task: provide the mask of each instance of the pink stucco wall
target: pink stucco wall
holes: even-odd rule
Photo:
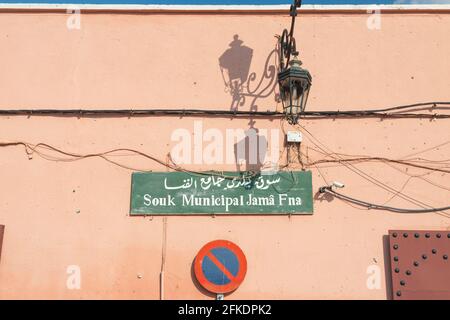
[[[152,14],[85,14],[81,16],[81,30],[68,30],[66,13],[0,12],[0,108],[96,108],[168,108],[229,109],[233,97],[225,89],[218,60],[236,34],[253,52],[250,69],[260,80],[267,58],[276,45],[275,35],[290,24],[288,15]],[[28,159],[22,147],[0,148],[0,223],[6,226],[0,265],[0,298],[48,298],[69,299],[132,298],[159,299],[164,217],[129,217],[131,171],[96,158],[70,162],[48,161],[36,155]],[[336,199],[331,201],[315,201],[313,216],[222,216],[168,217],[164,293],[165,299],[210,298],[196,287],[191,276],[191,265],[196,253],[208,241],[224,238],[240,244],[248,259],[247,277],[241,287],[228,297],[235,299],[322,298],[383,299],[387,298],[383,237],[389,229],[429,229],[450,230],[449,213],[411,215],[358,209]],[[304,66],[312,73],[313,81],[308,110],[345,110],[384,107],[418,102],[450,100],[450,14],[437,11],[424,14],[381,14],[381,30],[367,29],[368,14],[317,13],[298,17],[296,36]],[[192,130],[194,121],[202,121],[204,129],[248,128],[248,119],[169,117],[109,118],[45,117],[2,117],[0,121],[0,142],[10,141],[43,142],[67,151],[86,154],[117,148],[133,148],[163,159],[174,145],[170,135],[177,127]],[[371,119],[303,120],[303,126],[334,152],[399,158],[420,152],[425,159],[438,160],[449,159],[450,122],[446,120],[410,119],[390,120]],[[381,182],[431,206],[449,205],[449,175],[434,173],[423,176],[431,182],[409,176],[425,172],[381,163],[364,163],[355,166]],[[393,195],[339,164],[312,169],[314,192],[327,181],[345,181],[345,194],[382,204]],[[145,159],[127,155],[113,159],[135,168],[166,171],[164,167]],[[78,265],[81,271],[81,289],[69,290],[66,285],[68,265]],[[372,265],[380,266],[381,288],[369,290],[367,268]],[[255,100],[259,111],[280,109],[273,91],[268,97]],[[187,165],[191,170],[234,170],[233,165]],[[257,119],[255,127],[280,130],[280,120]],[[305,131],[302,150],[316,160],[321,156],[307,148],[313,147]],[[415,206],[395,196],[388,204],[404,207]],[[249,110],[251,99],[238,109]]]

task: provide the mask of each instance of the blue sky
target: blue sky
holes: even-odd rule
[[[0,0],[0,3],[70,3],[109,4],[287,4],[292,2],[289,0],[39,0]],[[445,3],[450,4],[450,0],[304,0],[303,4],[407,4],[409,3],[416,4]]]

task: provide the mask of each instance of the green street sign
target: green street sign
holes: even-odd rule
[[[222,174],[205,172],[200,174],[181,172],[160,172],[132,173],[131,202],[130,215],[152,215],[225,214],[313,214],[312,187],[312,176],[310,171],[295,171],[288,172],[284,171],[273,174],[261,174],[251,178],[235,172],[223,172]]]

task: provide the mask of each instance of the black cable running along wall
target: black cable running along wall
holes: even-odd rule
[[[6,109],[0,110],[0,115],[11,116],[60,116],[93,117],[121,117],[144,116],[197,116],[201,117],[205,116],[226,117],[283,117],[285,113],[274,111],[249,111],[211,110],[183,108],[177,109],[163,109],[159,108],[151,109],[134,109],[129,109]],[[341,111],[306,111],[302,113],[301,118],[321,119],[322,118],[362,118],[366,117],[387,118],[416,118],[439,119],[450,119],[450,114],[440,113],[434,112],[438,110],[450,111],[450,102],[426,102],[380,109],[357,110]],[[428,113],[423,113],[424,110],[428,110]],[[421,113],[415,112],[416,111],[421,111]]]

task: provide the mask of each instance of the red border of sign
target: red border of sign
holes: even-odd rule
[[[196,257],[194,263],[194,272],[197,279],[200,284],[207,290],[214,293],[228,293],[237,289],[244,279],[247,269],[247,263],[246,258],[242,250],[235,244],[230,241],[226,240],[215,240],[208,243],[201,248]],[[236,256],[238,260],[239,264],[239,270],[237,274],[231,282],[225,285],[217,285],[209,281],[204,275],[202,271],[202,265],[203,259],[210,250],[217,247],[224,247],[232,251]]]

